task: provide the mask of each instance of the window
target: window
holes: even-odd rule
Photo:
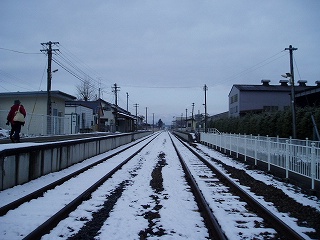
[[[233,114],[238,112],[238,106],[237,106],[230,108],[230,114]]]
[[[231,104],[238,101],[238,94],[236,94],[230,97],[230,104]]]
[[[81,115],[81,124],[82,128],[88,127],[84,124],[86,124],[86,115],[87,114],[83,113]]]
[[[263,106],[263,110],[267,112],[278,111],[278,106]]]

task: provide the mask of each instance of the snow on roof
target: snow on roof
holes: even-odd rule
[[[40,95],[47,96],[47,91],[30,91],[28,92],[4,92],[0,93],[0,98],[3,97],[26,97],[38,95],[38,96]],[[76,99],[76,97],[63,92],[56,90],[52,90],[54,91],[50,91],[52,96],[59,98],[61,98],[67,100],[72,100]]]

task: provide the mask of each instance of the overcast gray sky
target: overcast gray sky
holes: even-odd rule
[[[191,0],[137,1],[121,0],[107,1],[89,0],[48,1],[38,0],[0,0],[0,92],[19,91],[46,90],[46,78],[47,56],[40,52],[41,44],[49,41],[61,43],[53,47],[61,50],[54,58],[83,79],[89,78],[97,91],[101,87],[103,99],[110,102],[115,102],[111,87],[115,82],[121,88],[118,97],[120,107],[126,108],[126,93],[129,93],[129,111],[135,114],[134,104],[139,104],[139,114],[145,115],[145,108],[148,107],[148,123],[154,112],[156,121],[160,118],[169,125],[174,116],[185,116],[186,108],[190,116],[193,102],[195,104],[195,113],[204,111],[204,84],[208,86],[207,99],[209,115],[228,111],[228,94],[233,84],[260,84],[261,79],[270,79],[272,84],[278,84],[282,74],[289,71],[289,52],[283,50],[291,44],[299,50],[294,51],[295,67],[295,80],[307,80],[309,85],[315,85],[315,81],[320,79],[320,62],[318,45],[320,41],[320,0],[314,0],[241,0],[207,0],[201,1]],[[76,87],[81,81],[53,62],[52,70],[59,69],[52,77],[52,90],[59,90],[77,96]]]

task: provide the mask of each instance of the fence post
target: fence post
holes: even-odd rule
[[[255,158],[254,156],[255,160],[255,167],[257,164],[257,146],[258,140],[257,142],[257,137],[254,137],[255,141]]]
[[[240,133],[239,133],[236,139],[236,147],[237,145],[236,152],[236,158],[238,158],[239,152],[239,145]]]
[[[27,115],[25,120],[27,121],[25,122],[27,126],[28,123],[29,124],[30,119],[29,115]],[[29,137],[29,126],[25,128],[27,129],[26,133]]]
[[[288,175],[289,161],[289,150],[290,152],[289,147],[289,140],[286,140],[286,158],[285,165],[286,175],[286,179],[288,179]]]
[[[314,190],[315,186],[316,169],[316,161],[315,148],[315,144],[313,141],[311,144],[311,186],[312,184],[311,189]]]
[[[216,149],[218,149],[221,145],[220,146],[221,143],[221,139],[220,141],[221,137],[221,134],[223,133],[219,133],[218,135],[217,133],[216,140]]]
[[[232,153],[232,144],[233,134],[230,134],[230,143],[229,141],[230,144],[229,155],[233,154]]]
[[[244,159],[246,162],[247,154],[247,137],[245,133],[244,135],[245,143],[244,155]]]
[[[226,153],[227,143],[227,136],[228,136],[226,132],[224,142],[224,153]]]
[[[276,142],[277,140],[277,151],[276,149],[277,157],[277,165],[281,164],[280,163],[280,146],[279,148],[280,145],[279,138],[278,134],[276,140],[277,138]]]
[[[270,168],[271,154],[271,141],[269,136],[267,136],[267,156],[268,166],[268,170],[270,173]]]

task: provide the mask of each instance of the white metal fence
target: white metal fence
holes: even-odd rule
[[[245,160],[249,157],[254,159],[256,165],[258,160],[267,163],[269,171],[272,164],[273,165],[284,169],[286,173],[286,177],[287,179],[290,171],[302,175],[311,179],[312,190],[315,188],[315,180],[320,180],[320,143],[307,140],[286,139],[280,138],[267,137],[247,135],[221,133],[214,132],[216,133],[201,133],[200,137],[200,141],[215,146],[226,153],[234,152],[237,156],[240,154],[244,155]]]
[[[27,113],[25,125],[22,127],[21,132],[22,135],[31,136],[52,135],[71,134],[71,117],[65,117],[51,116],[36,114],[31,114]],[[8,111],[4,110],[0,110],[0,126],[1,128],[10,130],[11,127],[6,125],[7,120],[6,119]]]

